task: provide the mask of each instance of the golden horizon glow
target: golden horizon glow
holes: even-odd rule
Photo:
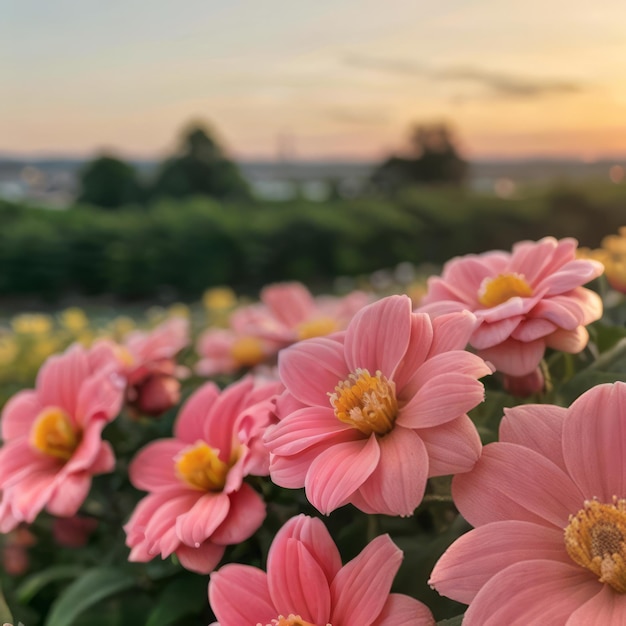
[[[409,128],[413,123],[445,120],[454,126],[467,157],[561,156],[583,158],[626,155],[626,38],[626,4],[617,0],[605,0],[601,8],[583,4],[574,9],[563,0],[485,0],[475,3],[447,0],[440,3],[366,0],[321,0],[315,3],[293,3],[286,0],[250,1],[189,0],[183,8],[160,0],[102,4],[91,0],[48,7],[34,0],[12,4],[0,27],[0,79],[11,97],[3,99],[0,120],[0,153],[89,154],[105,150],[132,157],[158,158],[171,151],[182,129],[194,119],[208,122],[234,158],[327,158],[378,159],[405,146]]]

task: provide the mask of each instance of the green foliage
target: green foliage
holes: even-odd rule
[[[179,298],[197,297],[205,288],[226,283],[241,292],[255,293],[264,284],[293,278],[314,285],[325,285],[338,276],[359,276],[403,262],[441,264],[453,256],[495,249],[509,249],[516,241],[549,235],[577,237],[582,245],[597,247],[603,237],[623,224],[626,192],[615,184],[609,189],[598,187],[553,190],[531,189],[510,200],[458,189],[408,189],[392,199],[366,198],[319,203],[302,200],[292,203],[219,202],[198,195],[184,200],[160,200],[146,210],[130,207],[107,213],[79,205],[66,211],[51,211],[0,203],[0,295],[35,295],[53,300],[65,295],[111,294],[121,298],[147,298],[166,293]]]
[[[373,186],[383,192],[393,192],[411,185],[439,185],[457,187],[465,181],[469,164],[460,156],[452,130],[443,124],[416,125],[411,134],[411,154],[405,157],[395,156],[390,157],[373,172],[371,179]]]
[[[137,178],[136,172],[133,167],[121,160],[111,156],[104,155],[89,163],[81,173],[80,178],[81,191],[79,197],[79,202],[109,209],[115,209],[127,204],[139,203],[143,198],[143,192]]]
[[[178,154],[170,158],[163,163],[152,188],[152,195],[156,197],[184,198],[196,195],[205,195],[219,199],[232,198],[249,198],[247,185],[234,163],[227,158],[214,138],[202,127],[193,127],[184,136],[182,146]]]

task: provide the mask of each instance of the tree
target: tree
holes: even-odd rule
[[[416,125],[410,134],[410,151],[408,156],[401,156],[393,155],[377,168],[372,175],[371,179],[374,186],[385,191],[392,191],[401,187],[413,184],[456,186],[462,185],[467,175],[467,162],[460,156],[452,130],[444,124],[435,123]]]
[[[154,184],[153,191],[154,196],[166,196],[178,198],[197,194],[210,196],[220,199],[249,197],[248,187],[234,163],[225,156],[220,146],[207,130],[199,126],[194,126],[185,133],[178,153],[164,162],[161,167]]]
[[[142,201],[143,192],[135,171],[131,165],[117,158],[107,155],[102,155],[87,164],[80,174],[80,184],[81,190],[78,198],[79,202],[90,204],[109,209]]]

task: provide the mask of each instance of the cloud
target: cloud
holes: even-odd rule
[[[497,97],[520,98],[528,98],[554,94],[569,94],[578,93],[586,90],[587,86],[580,82],[552,79],[540,79],[504,74],[470,66],[453,66],[437,68],[420,63],[399,59],[385,59],[356,55],[348,55],[343,59],[346,64],[363,69],[382,71],[387,73],[417,77],[438,82],[465,83],[474,83],[487,89],[490,94]]]
[[[337,108],[333,109],[329,109],[324,112],[324,116],[328,119],[343,123],[359,125],[379,125],[387,122],[390,118],[381,110],[358,111],[351,109],[346,109]]]

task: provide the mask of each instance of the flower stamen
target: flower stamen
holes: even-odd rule
[[[494,307],[503,303],[514,297],[532,297],[533,291],[523,275],[515,273],[504,273],[492,278],[485,278],[482,282],[478,294],[478,300],[481,305],[488,308]]]
[[[337,419],[352,426],[368,436],[373,433],[380,435],[386,434],[392,430],[398,411],[398,407],[395,390],[395,383],[389,380],[378,370],[374,377],[365,369],[358,368],[347,380],[339,382],[335,389],[335,393],[329,394],[331,404],[334,408]]]
[[[200,442],[182,451],[175,460],[175,470],[178,477],[187,484],[202,491],[219,492],[223,490],[229,469],[229,465],[220,459],[217,451],[204,442]]]
[[[301,618],[299,615],[290,614],[286,617],[281,615],[277,618],[272,620],[271,624],[267,624],[266,626],[315,626],[315,625]],[[263,626],[263,624],[257,622],[257,626]],[[331,626],[329,623],[324,626]]]
[[[30,432],[30,443],[37,451],[66,461],[70,459],[80,442],[79,432],[75,428],[69,415],[62,409],[58,407],[46,407],[36,418]]]
[[[619,499],[614,496],[611,504],[604,504],[595,500],[585,501],[584,506],[576,515],[571,515],[565,531],[565,545],[568,553],[573,561],[597,575],[600,582],[610,585],[617,593],[626,593],[626,499]]]

